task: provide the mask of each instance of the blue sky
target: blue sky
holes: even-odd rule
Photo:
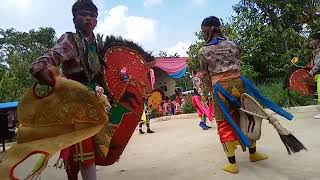
[[[184,56],[189,45],[195,41],[194,32],[199,31],[202,19],[210,15],[214,15],[227,21],[230,16],[234,14],[232,6],[240,0],[143,0],[93,0],[99,9],[98,25],[95,31],[107,35],[119,35],[138,43],[145,49],[156,53],[160,50],[165,50],[171,54],[178,53]],[[20,31],[27,31],[41,27],[51,27],[55,29],[58,37],[66,31],[74,31],[72,20],[71,7],[75,0],[1,0],[0,13],[0,28],[5,29],[10,28],[14,28]]]

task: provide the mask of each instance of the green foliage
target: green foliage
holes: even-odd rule
[[[189,57],[188,65],[189,69],[194,70],[198,69],[199,65],[199,61],[197,59],[197,55],[199,50],[204,44],[205,43],[202,36],[200,32],[196,32],[195,35],[196,35],[198,39],[195,43],[190,46],[187,52],[187,53]]]
[[[196,111],[192,104],[191,99],[191,97],[187,97],[189,98],[185,98],[185,102],[186,101],[182,108],[182,112],[185,114],[190,113],[195,113]]]
[[[175,80],[176,82],[176,87],[182,87],[183,89],[183,91],[187,91],[192,89],[193,87],[192,79],[190,78],[190,74],[191,74],[188,68],[187,71],[185,75],[186,76],[184,76],[180,78]]]
[[[160,115],[159,112],[155,109],[152,109],[150,113],[150,119],[156,118],[161,116]]]
[[[299,95],[297,92],[289,90],[283,89],[282,81],[280,80],[274,80],[276,81],[271,81],[263,83],[258,86],[258,88],[263,95],[275,103],[283,107],[302,106],[315,104],[313,102],[313,97],[307,97]]]
[[[254,80],[258,80],[262,82],[269,78],[284,76],[287,68],[291,67],[290,59],[296,56],[309,62],[312,60],[312,50],[309,46],[308,33],[320,30],[320,21],[319,14],[320,0],[297,0],[277,1],[255,0],[240,0],[240,2],[233,7],[237,15],[231,18],[228,23],[223,23],[223,27],[222,32],[230,39],[236,42],[239,46],[241,50],[241,68],[244,75]],[[198,65],[197,57],[198,50],[203,46],[203,40],[200,33],[196,33],[198,40],[190,46],[188,54],[191,59],[188,64],[191,69],[197,69]]]
[[[241,45],[242,55],[241,59],[244,65],[242,69],[250,67],[252,71],[257,73],[256,76],[250,77],[254,79],[264,80],[268,78],[272,78],[282,76],[285,74],[285,70],[291,65],[289,60],[295,56],[299,56],[310,61],[312,58],[312,51],[310,47],[308,47],[309,43],[306,35],[315,28],[315,25],[318,20],[316,12],[319,7],[319,1],[305,0],[271,1],[259,0],[242,0],[233,8],[238,15],[231,19],[230,25],[235,31],[235,41]]]
[[[39,57],[54,45],[55,40],[55,33],[54,29],[50,28],[40,28],[38,31],[32,30],[28,32],[19,32],[13,29],[8,29],[6,30],[0,29],[0,76],[0,102],[18,100],[23,94],[35,81],[31,76],[29,72],[29,66],[33,60]]]
[[[35,87],[35,94],[41,97],[47,96],[53,89],[51,89],[53,88],[47,85],[43,85],[37,84]]]
[[[243,62],[241,62],[241,71],[242,75],[254,80],[258,78],[258,74],[255,70],[254,72],[254,67],[251,65],[247,63]]]

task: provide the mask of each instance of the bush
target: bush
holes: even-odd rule
[[[152,109],[150,113],[150,119],[156,118],[160,116],[159,112],[155,109]]]
[[[296,91],[289,90],[285,89],[283,89],[283,82],[280,80],[274,80],[274,81],[262,83],[263,84],[258,85],[258,89],[260,90],[261,94],[282,107],[286,107],[303,106],[310,105],[314,104],[313,99],[313,97],[308,97],[299,95]]]
[[[185,103],[182,108],[182,112],[185,114],[191,113],[195,113],[196,111],[192,104],[191,97],[192,96],[187,96],[185,99]]]

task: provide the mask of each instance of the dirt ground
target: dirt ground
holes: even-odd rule
[[[320,119],[313,119],[314,112],[295,113],[295,119],[291,123],[285,119],[281,120],[282,124],[293,132],[305,145],[310,150],[289,156],[277,133],[271,125],[266,122],[263,125],[263,130],[261,139],[257,145],[257,150],[264,152],[269,155],[269,159],[259,162],[249,162],[248,157],[248,152],[242,152],[239,147],[237,151],[237,161],[241,172],[235,175],[224,172],[221,168],[227,161],[218,137],[215,124],[208,124],[214,127],[204,132],[198,125],[199,119],[190,118],[180,119],[171,119],[167,121],[156,122],[151,124],[152,128],[156,133],[139,135],[137,131],[134,134],[124,152],[119,162],[111,166],[105,167],[97,167],[97,176],[99,180],[196,180],[226,180],[233,179],[254,180],[263,179],[268,180],[272,179],[277,180],[320,180],[320,144],[319,140],[320,134]],[[62,170],[57,170],[53,167],[49,167],[41,174],[41,179],[48,180],[61,180],[66,179],[66,173]],[[53,165],[57,159],[57,155],[51,159],[49,165]]]

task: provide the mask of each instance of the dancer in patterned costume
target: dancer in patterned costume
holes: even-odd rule
[[[62,64],[62,72],[65,77],[79,82],[86,86],[94,92],[97,86],[101,86],[107,92],[103,73],[104,69],[104,62],[98,58],[98,50],[96,40],[93,31],[97,23],[98,10],[91,0],[79,0],[72,5],[73,21],[76,29],[76,33],[70,32],[63,34],[56,44],[45,54],[31,64],[30,72],[40,83],[53,86],[53,81],[51,77],[48,68]],[[62,151],[62,155],[65,161],[66,172],[69,180],[74,180],[78,179],[78,172],[81,171],[82,177],[84,179],[96,180],[96,175],[94,142],[94,138],[88,138]]]
[[[214,101],[215,119],[217,123],[217,127],[221,142],[228,159],[229,163],[224,166],[223,170],[234,174],[239,172],[239,168],[236,163],[235,150],[239,144],[240,144],[249,148],[249,159],[253,162],[267,159],[269,157],[263,153],[261,153],[256,151],[256,141],[247,138],[239,128],[239,117],[240,119],[239,109],[241,106],[239,102],[241,94],[248,92],[249,94],[253,94],[260,102],[279,114],[291,120],[293,116],[260,95],[257,91],[246,78],[240,76],[240,55],[238,46],[233,42],[226,39],[222,34],[220,28],[221,24],[217,17],[211,16],[203,20],[201,27],[204,39],[206,41],[206,45],[199,50],[198,57],[200,67],[198,70],[199,77],[201,82],[195,83],[197,90],[201,96],[206,96],[210,89],[214,88]]]

